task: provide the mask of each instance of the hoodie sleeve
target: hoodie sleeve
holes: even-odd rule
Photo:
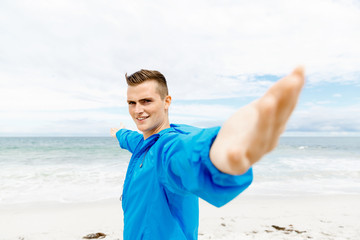
[[[162,168],[160,176],[162,183],[171,191],[183,194],[190,193],[197,195],[209,203],[218,207],[222,206],[234,198],[248,187],[252,183],[253,176],[251,167],[245,174],[239,175],[230,175],[219,171],[212,163],[209,156],[209,152],[212,144],[221,128],[217,127],[216,128],[202,129],[196,133],[184,134],[177,134],[180,135],[170,141],[164,146],[162,160]]]
[[[135,131],[133,131],[125,129],[121,129],[116,133],[116,137],[118,140],[121,148],[125,149],[132,153],[134,152],[137,146],[141,141],[143,139],[143,135]]]

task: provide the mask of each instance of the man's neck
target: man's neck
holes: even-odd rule
[[[158,133],[165,129],[170,128],[170,124],[168,120],[167,122],[163,124],[157,128],[152,131],[148,133],[143,133],[144,140],[145,140],[153,135]]]

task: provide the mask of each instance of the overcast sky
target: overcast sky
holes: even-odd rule
[[[166,76],[173,100],[170,112],[171,122],[191,124],[202,127],[219,125],[237,109],[262,95],[273,82],[289,73],[299,64],[306,65],[307,81],[298,106],[288,125],[286,135],[360,135],[360,1],[324,0],[244,1],[234,0],[216,1],[212,0],[190,1],[137,1],[45,0],[41,1],[1,0],[0,5],[0,136],[109,136],[109,129],[123,122],[129,128],[135,128],[127,111],[125,73],[132,73],[142,68],[159,70]]]

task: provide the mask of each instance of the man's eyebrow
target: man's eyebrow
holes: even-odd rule
[[[147,97],[137,100],[137,101],[141,102],[139,101],[149,100],[153,100],[153,98],[151,97]],[[127,102],[136,102],[136,100],[127,99]]]
[[[150,97],[146,97],[138,100],[140,102],[147,101],[151,101],[155,98]]]

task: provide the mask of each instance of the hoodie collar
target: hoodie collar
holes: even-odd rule
[[[159,138],[165,134],[171,132],[175,132],[176,130],[172,127],[174,126],[169,126],[171,127],[162,130],[158,133],[152,135],[145,140],[144,141],[142,145],[141,150],[144,151],[148,148],[152,146]]]

